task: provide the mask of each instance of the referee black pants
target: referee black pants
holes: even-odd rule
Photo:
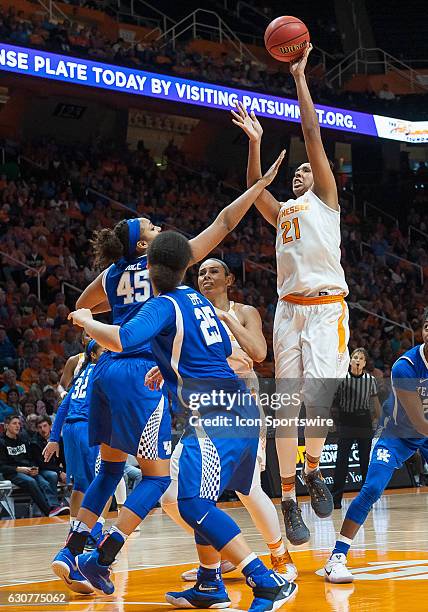
[[[341,502],[348,473],[349,456],[354,442],[358,445],[360,468],[362,479],[361,485],[363,485],[367,474],[372,440],[372,429],[346,427],[342,426],[339,430],[339,434],[336,465],[334,473],[332,495],[335,506],[339,506]]]

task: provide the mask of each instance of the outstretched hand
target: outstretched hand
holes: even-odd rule
[[[305,69],[307,64],[308,57],[313,48],[311,42],[306,48],[301,56],[295,60],[290,63],[290,72],[293,76],[295,78],[304,74]]]
[[[260,180],[264,182],[265,186],[269,185],[275,178],[286,153],[285,148],[280,154],[276,160],[267,171]]]
[[[237,112],[232,110],[231,113],[233,117],[232,122],[243,130],[248,137],[250,141],[255,142],[262,139],[263,129],[254,112],[248,113],[244,105],[239,100],[236,104]]]

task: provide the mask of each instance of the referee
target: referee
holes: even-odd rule
[[[335,404],[338,411],[338,442],[337,455],[332,494],[335,508],[341,508],[341,503],[348,470],[349,455],[354,442],[358,444],[359,458],[363,484],[366,478],[370,455],[371,443],[373,434],[372,407],[374,407],[377,419],[380,415],[380,406],[377,389],[376,379],[365,370],[367,359],[367,351],[363,348],[356,348],[351,355],[350,370],[337,391]]]

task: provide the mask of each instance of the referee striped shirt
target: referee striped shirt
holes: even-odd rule
[[[371,397],[378,395],[376,378],[365,371],[360,375],[354,375],[349,371],[338,390],[337,397],[339,407],[340,421],[344,424],[358,424],[354,421],[361,418],[365,420],[371,419]]]

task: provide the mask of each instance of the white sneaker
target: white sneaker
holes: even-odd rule
[[[326,581],[331,583],[338,584],[350,583],[354,581],[354,578],[352,574],[349,570],[346,565],[347,560],[346,556],[342,553],[336,553],[331,555],[324,568],[324,576]]]
[[[196,567],[182,573],[181,578],[182,580],[190,582],[196,582],[197,578],[197,574],[199,567]],[[230,562],[226,560],[223,560],[220,567],[222,575],[231,572],[237,568]]]

